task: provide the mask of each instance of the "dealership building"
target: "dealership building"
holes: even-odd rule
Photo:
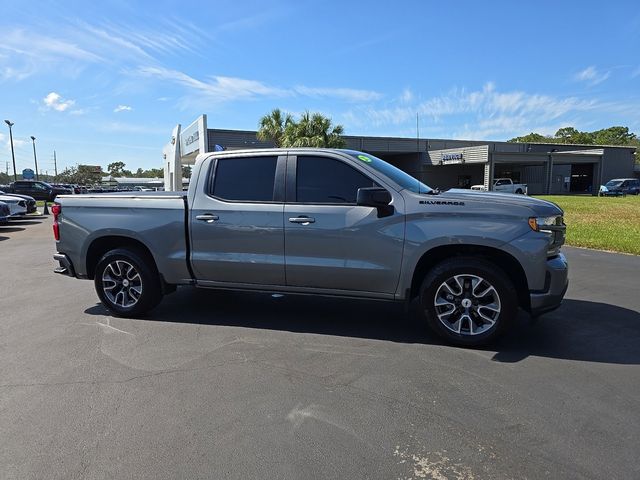
[[[600,186],[613,178],[634,178],[634,147],[503,142],[356,136],[344,136],[346,148],[363,151],[383,159],[412,175],[432,187],[443,189],[456,187],[468,188],[472,185],[484,184],[489,190],[495,178],[511,178],[514,182],[527,184],[529,194],[542,194],[597,193]],[[207,129],[206,115],[202,115],[183,130],[179,124],[173,130],[171,140],[163,150],[166,189],[178,190],[183,188],[178,184],[182,165],[193,164],[198,153],[223,149],[230,150],[273,147],[271,143],[258,140],[254,131]]]

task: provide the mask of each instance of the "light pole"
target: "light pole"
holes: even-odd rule
[[[36,137],[34,136],[29,137],[32,139],[33,147],[34,158],[36,174],[36,181],[40,180],[39,179],[38,166],[37,162],[36,151],[35,143]]]
[[[15,157],[13,141],[12,136],[12,127],[14,123],[8,120],[4,120],[7,125],[9,126],[10,134],[10,139],[12,155],[13,164],[14,180],[15,181],[17,181],[17,177],[15,161]]]

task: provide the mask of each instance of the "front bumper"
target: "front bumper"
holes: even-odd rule
[[[547,260],[545,287],[543,291],[530,292],[530,311],[532,316],[537,316],[550,311],[554,310],[560,306],[568,287],[568,265],[564,255],[561,253],[554,258]]]
[[[627,192],[623,191],[615,190],[610,190],[608,191],[602,191],[600,192],[600,196],[625,196]]]
[[[59,267],[55,268],[54,273],[65,275],[72,277],[76,277],[75,271],[73,265],[71,261],[67,255],[62,253],[57,253],[53,255],[54,260],[59,261]]]

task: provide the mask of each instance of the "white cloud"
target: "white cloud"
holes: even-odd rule
[[[444,117],[448,117],[465,114],[477,114],[485,118],[491,117],[501,114],[512,114],[520,116],[535,115],[548,119],[556,118],[572,110],[587,110],[592,108],[594,102],[582,100],[573,97],[561,98],[537,94],[530,94],[522,91],[502,92],[497,91],[494,84],[489,81],[481,90],[469,91],[465,89],[453,89],[449,93],[428,99],[416,105],[395,107],[379,109],[372,108],[368,110],[370,119],[378,122],[399,124],[415,117],[416,112],[424,116],[429,116],[435,121],[439,121]]]
[[[603,82],[608,79],[611,73],[611,70],[604,71],[600,71],[594,66],[590,66],[579,72],[574,75],[574,80],[586,83],[591,86],[594,86]]]
[[[14,80],[19,81],[38,73],[47,72],[54,72],[58,75],[75,76],[89,65],[98,63],[116,65],[156,64],[159,56],[187,52],[197,54],[208,39],[206,35],[190,24],[182,24],[176,18],[170,23],[157,22],[147,28],[120,23],[114,24],[108,22],[92,23],[72,19],[54,23],[50,25],[28,30],[20,27],[8,27],[3,30],[3,37],[0,43],[0,81]]]
[[[579,116],[596,111],[619,111],[622,107],[616,104],[607,104],[594,100],[585,100],[575,97],[561,97],[521,91],[500,91],[492,82],[488,82],[480,90],[454,89],[445,94],[432,97],[420,102],[409,100],[409,96],[402,94],[393,102],[385,106],[371,104],[354,108],[344,114],[343,118],[348,128],[359,127],[369,130],[383,127],[387,132],[390,126],[401,127],[414,124],[417,112],[420,116],[421,133],[428,135],[452,136],[456,138],[508,138],[532,131],[552,133],[565,124],[578,124]]]
[[[405,88],[402,93],[400,97],[400,102],[405,104],[408,103],[412,102],[414,99],[414,95],[411,89],[407,88]]]
[[[43,100],[46,108],[55,110],[61,112],[63,112],[75,104],[75,100],[66,100],[61,97],[61,95],[55,92],[50,92]]]
[[[118,105],[114,110],[115,114],[116,113],[124,111],[131,111],[132,109],[132,107],[127,105]]]
[[[381,94],[373,91],[348,88],[336,88],[297,86],[289,89],[268,85],[260,81],[226,76],[213,76],[206,80],[199,80],[180,71],[154,66],[144,66],[138,68],[136,72],[141,75],[171,82],[182,86],[198,95],[201,100],[204,96],[208,101],[222,102],[263,97],[275,98],[290,97],[298,95],[312,97],[326,97],[356,103],[370,102],[382,98]]]
[[[17,54],[38,59],[65,58],[88,61],[100,61],[101,57],[79,46],[74,41],[62,40],[53,36],[42,35],[31,31],[26,32],[18,28],[3,31],[3,38],[0,44],[0,50],[3,50],[9,54]]]
[[[328,97],[340,99],[351,102],[367,102],[381,99],[383,95],[375,91],[345,88],[324,88],[300,86],[293,87],[294,92],[303,96],[316,97]]]
[[[35,72],[35,67],[28,63],[19,68],[16,68],[12,66],[4,66],[0,67],[0,79],[5,80],[21,81],[30,76]]]
[[[61,39],[56,36],[43,34],[32,31],[25,31],[19,28],[8,28],[3,31],[3,38],[0,44],[0,80],[9,81],[21,81],[43,70],[49,70],[66,75],[73,75],[77,73],[79,65],[102,61],[101,57],[77,45],[83,42],[76,42],[70,39]],[[58,68],[61,64],[65,64],[65,68]]]
[[[29,144],[31,140],[27,140],[14,136],[13,139],[13,145],[17,161],[21,155],[19,151]],[[4,143],[4,148],[9,154],[11,151],[11,141],[9,135],[0,135],[0,142]]]
[[[209,81],[202,81],[194,78],[182,72],[161,67],[146,66],[138,68],[137,73],[142,75],[172,82],[194,91],[198,94],[216,102],[221,102],[242,99],[249,99],[259,96],[271,96],[275,97],[288,95],[286,91],[276,88],[270,87],[258,81],[231,77],[215,76]]]

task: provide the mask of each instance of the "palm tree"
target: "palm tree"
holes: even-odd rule
[[[341,136],[345,129],[340,125],[333,126],[331,119],[326,117],[319,113],[310,114],[307,110],[301,117],[299,122],[290,122],[285,129],[282,139],[282,146],[287,147],[305,147],[328,148],[341,148],[345,146],[345,142]]]
[[[272,141],[276,147],[282,147],[282,138],[287,127],[293,122],[292,117],[288,114],[284,115],[279,109],[275,109],[269,114],[264,116],[260,119],[259,128],[257,134],[257,138],[262,141]]]

